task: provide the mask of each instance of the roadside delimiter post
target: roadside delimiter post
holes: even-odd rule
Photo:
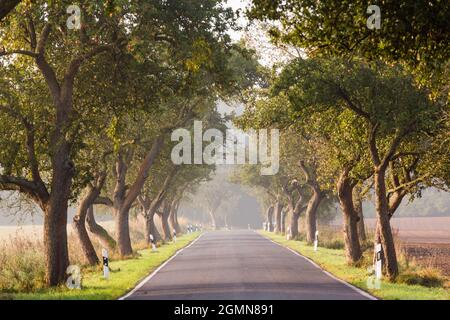
[[[105,279],[108,279],[109,277],[109,263],[108,254],[107,250],[103,248],[102,250],[103,264],[103,274]]]
[[[156,248],[154,238],[152,234],[150,234],[150,240],[152,248],[152,251],[156,251]]]
[[[314,251],[317,251],[318,243],[318,238],[319,232],[317,229],[315,233],[314,247]]]
[[[376,258],[375,265],[375,271],[376,279],[381,279],[382,277],[382,247],[380,243],[376,244],[375,245]]]

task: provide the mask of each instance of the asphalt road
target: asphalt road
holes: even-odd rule
[[[276,244],[253,231],[241,230],[237,231],[219,231],[205,233],[194,243],[182,251],[165,265],[142,282],[126,299],[134,299],[221,300],[241,299],[245,300],[262,299],[266,300],[329,299],[350,300],[368,299],[368,297],[328,275],[306,259]]]

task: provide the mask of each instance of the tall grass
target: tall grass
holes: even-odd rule
[[[32,292],[40,289],[45,286],[45,265],[44,246],[42,238],[35,235],[24,235],[20,233],[16,233],[3,240],[0,240],[0,293],[27,292]],[[78,239],[73,232],[69,232],[68,236],[69,258],[70,264],[82,267],[86,266],[86,261]],[[139,250],[148,247],[145,242],[144,231],[142,224],[133,219],[130,222],[130,235],[134,249]],[[92,236],[90,237],[98,256],[101,256],[102,245]],[[111,260],[115,260],[119,258],[116,252],[111,252],[110,255]],[[110,233],[114,238],[114,232]]]
[[[8,240],[3,240],[0,244],[0,290],[8,292],[13,291],[31,291],[35,289],[40,288],[44,285],[45,277],[45,266],[44,247],[41,240],[33,240],[24,236],[14,235],[16,236],[10,236]]]

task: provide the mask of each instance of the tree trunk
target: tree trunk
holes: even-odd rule
[[[275,233],[280,233],[281,231],[281,216],[282,206],[281,202],[277,200],[275,203],[274,207],[275,223],[276,221],[275,229]]]
[[[177,205],[177,209],[174,214],[175,220],[174,220],[175,222],[177,233],[182,232],[182,230],[179,224],[178,219],[178,207]]]
[[[285,210],[282,210],[281,213],[281,233],[284,234],[285,234],[286,230],[286,214],[287,214]]]
[[[179,202],[179,200],[174,200],[171,205],[170,207],[170,211],[169,218],[171,229],[176,230],[174,231],[178,234],[182,233],[178,223],[177,218],[177,214]]]
[[[353,190],[353,202],[354,208],[357,214],[359,219],[357,223],[357,227],[358,235],[360,243],[366,241],[366,234],[363,213],[361,195],[361,190],[358,184]]]
[[[74,216],[72,225],[77,235],[84,255],[86,260],[89,265],[96,265],[100,263],[94,247],[89,237],[88,233],[86,229],[86,217],[88,209],[83,207],[85,206],[80,206],[77,215]]]
[[[293,240],[297,239],[297,238],[299,234],[298,223],[300,215],[301,214],[291,213],[290,226],[290,231],[291,239]]]
[[[214,212],[212,210],[208,210],[210,211],[208,212],[210,216],[211,220],[212,228],[213,230],[217,230],[218,228],[217,229],[216,218]]]
[[[172,240],[172,232],[170,228],[168,219],[170,214],[170,206],[166,203],[163,207],[161,213],[161,219],[162,225],[163,237],[164,241],[168,241]]]
[[[148,244],[152,243],[151,242],[150,238],[150,234],[153,235],[154,241],[157,242],[162,240],[162,238],[158,230],[154,221],[155,211],[151,212],[149,212],[146,217],[146,239]]]
[[[354,208],[352,194],[354,186],[349,177],[348,178],[349,169],[345,167],[339,178],[337,186],[338,196],[343,216],[343,220],[344,224],[343,228],[346,258],[348,264],[354,264],[360,261],[362,254],[358,236],[357,227],[358,215]]]
[[[73,226],[78,236],[85,258],[89,265],[96,265],[100,262],[95,251],[95,249],[89,237],[86,227],[86,221],[88,210],[91,208],[94,201],[99,195],[105,181],[106,175],[104,171],[100,173],[95,175],[96,177],[85,189],[85,193],[83,197],[80,202],[77,212],[73,219]]]
[[[273,217],[273,213],[274,209],[273,205],[267,208],[267,212],[266,213],[268,226],[267,227],[268,231],[271,232],[273,231],[273,223],[272,225]]]
[[[45,212],[44,221],[44,240],[46,263],[46,282],[48,286],[56,286],[64,282],[66,275],[66,270],[69,265],[69,259],[67,241],[67,209],[68,203],[64,197],[65,196],[59,197],[53,196]]]
[[[384,261],[386,273],[389,279],[392,280],[398,275],[398,265],[394,241],[390,224],[390,220],[389,209],[386,195],[385,174],[385,168],[375,167],[374,179],[375,197],[375,204],[377,216],[377,222],[380,229],[379,235],[384,255]]]
[[[52,177],[50,198],[45,210],[44,225],[44,241],[46,260],[46,281],[48,286],[55,286],[64,282],[66,275],[66,270],[69,264],[69,260],[67,240],[67,217],[68,203],[71,191],[72,182],[72,178],[75,172],[73,163],[70,159],[70,147],[58,127],[53,134],[51,139],[54,143],[54,153],[52,157],[52,168],[53,172]],[[67,124],[62,118],[56,121],[61,124]],[[68,115],[58,115],[63,118]],[[65,108],[63,110],[70,110]]]
[[[114,210],[116,221],[117,242],[119,253],[122,257],[132,255],[132,249],[129,228],[129,211],[134,201],[138,198],[148,176],[148,172],[159,154],[164,143],[163,135],[159,135],[154,141],[151,148],[147,153],[144,159],[141,163],[134,182],[130,187],[127,187],[125,181],[129,163],[131,163],[133,152],[129,150],[124,160],[124,150],[119,151],[116,161],[116,166],[115,170],[116,178],[116,183],[113,200],[114,204]]]
[[[121,208],[118,209],[114,208],[114,213],[116,221],[116,225],[117,245],[118,251],[121,257],[131,256],[133,252],[132,250],[130,234],[129,227],[129,210],[125,210]]]
[[[314,242],[317,225],[317,211],[321,201],[323,197],[321,191],[317,186],[312,187],[313,194],[308,203],[305,215],[306,233],[306,240],[308,244],[312,244]]]
[[[86,220],[88,229],[90,233],[92,233],[102,245],[106,248],[111,251],[115,251],[117,246],[115,240],[109,235],[108,231],[104,229],[101,225],[97,224],[94,214],[94,209],[92,205],[88,208]]]

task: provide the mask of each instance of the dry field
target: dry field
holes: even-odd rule
[[[392,218],[391,223],[393,230],[403,242],[412,244],[416,243],[423,244],[427,243],[432,244],[438,243],[441,244],[450,244],[450,217],[407,217],[403,218]],[[374,228],[375,224],[375,219],[366,219],[367,227]]]
[[[18,236],[25,237],[33,239],[38,239],[42,238],[43,230],[43,225],[22,225],[20,226],[0,226],[0,240],[7,240],[12,237]],[[110,231],[113,230],[113,221],[98,221],[98,223]],[[70,234],[73,231],[72,226],[68,223],[67,229]]]
[[[401,243],[400,244],[401,249],[410,259],[414,260],[419,264],[428,267],[432,267],[440,269],[445,275],[450,276],[450,217],[406,217],[404,218],[393,218],[391,222],[394,234],[396,234]],[[375,227],[375,219],[366,219],[366,223],[369,228]]]

